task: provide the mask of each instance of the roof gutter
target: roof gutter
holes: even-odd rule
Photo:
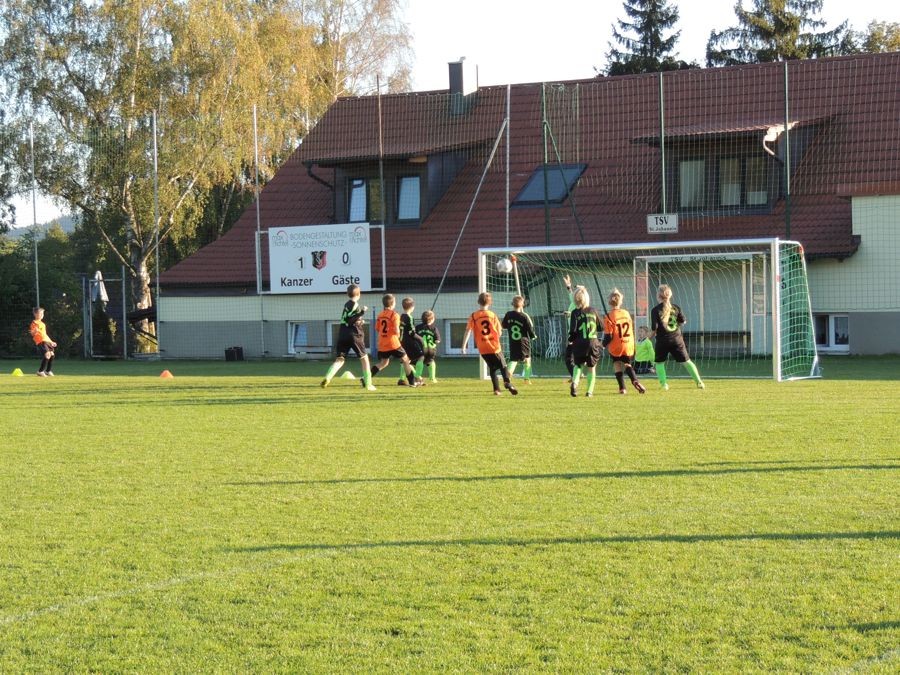
[[[312,161],[307,163],[304,163],[307,169],[307,175],[314,180],[334,192],[334,186],[318,176],[313,173],[313,165]]]

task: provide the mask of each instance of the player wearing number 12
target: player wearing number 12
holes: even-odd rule
[[[619,289],[614,288],[608,298],[609,310],[604,318],[604,334],[603,344],[608,350],[613,361],[615,375],[619,388],[619,394],[625,394],[624,374],[627,374],[632,384],[641,395],[646,392],[645,388],[637,379],[633,365],[633,358],[635,351],[635,341],[633,320],[629,312],[622,307],[623,296]]]
[[[569,340],[572,346],[573,366],[572,381],[570,387],[570,393],[572,397],[577,396],[577,390],[583,370],[587,369],[588,390],[585,396],[592,397],[596,374],[596,365],[599,361],[602,351],[601,343],[599,338],[601,319],[598,313],[590,304],[589,292],[582,286],[577,286],[572,297],[576,308],[571,313],[570,321]]]
[[[501,323],[502,327],[508,331],[510,354],[509,373],[512,378],[519,360],[523,362],[523,377],[529,384],[532,374],[530,341],[536,338],[533,322],[529,315],[524,312],[524,296],[516,295],[512,300],[513,310],[506,313]]]
[[[501,395],[498,373],[502,378],[506,389],[514,396],[519,393],[511,383],[509,373],[502,353],[500,341],[502,327],[500,321],[494,312],[489,309],[492,303],[492,295],[487,292],[481,292],[478,297],[479,310],[470,315],[463,340],[462,353],[466,354],[469,337],[474,334],[476,347],[483,360],[487,364],[495,395]]]

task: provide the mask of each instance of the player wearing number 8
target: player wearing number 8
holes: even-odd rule
[[[462,353],[466,355],[467,347],[470,336],[474,335],[476,347],[483,360],[487,364],[495,395],[500,395],[501,391],[499,381],[498,374],[502,376],[505,388],[514,396],[518,393],[511,383],[508,369],[501,350],[500,339],[502,328],[500,321],[494,312],[489,309],[492,302],[492,295],[487,292],[481,292],[478,297],[479,310],[470,315],[463,340]]]
[[[501,323],[503,328],[507,330],[509,335],[510,361],[508,369],[512,378],[518,362],[523,361],[523,376],[526,382],[529,382],[532,375],[530,341],[536,338],[533,322],[528,314],[524,312],[524,297],[518,295],[512,298],[513,310],[506,313]]]
[[[614,364],[615,375],[619,388],[619,394],[625,394],[624,374],[627,374],[632,384],[639,393],[643,394],[646,390],[638,380],[632,363],[635,350],[634,327],[632,318],[629,312],[622,307],[623,296],[619,289],[614,288],[608,298],[609,310],[604,318],[604,334],[603,344],[608,350]]]

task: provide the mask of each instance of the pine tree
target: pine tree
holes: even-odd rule
[[[613,39],[622,48],[620,49],[610,43],[610,51],[606,54],[608,63],[606,75],[617,75],[653,72],[695,67],[675,58],[672,53],[680,35],[680,30],[664,37],[664,33],[672,29],[680,16],[677,7],[669,5],[668,0],[624,0],[623,6],[629,20],[619,19],[613,26]]]
[[[838,54],[842,52],[847,32],[847,21],[830,31],[814,32],[826,23],[817,17],[822,10],[823,0],[753,0],[753,9],[744,10],[740,0],[734,6],[739,25],[719,32],[712,30],[707,45],[707,66],[716,66],[813,58]]]

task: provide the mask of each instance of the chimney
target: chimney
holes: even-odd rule
[[[466,63],[466,59],[463,55],[458,61],[448,63],[449,73],[450,115],[462,115],[467,113],[472,104],[473,99],[469,96],[477,91],[477,72],[475,67]]]

